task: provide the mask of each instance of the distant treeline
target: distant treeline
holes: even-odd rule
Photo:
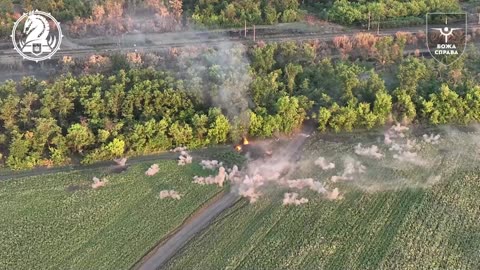
[[[367,25],[368,21],[373,23],[380,22],[382,28],[387,27],[399,27],[407,25],[417,25],[423,22],[425,14],[429,12],[451,12],[460,10],[459,1],[455,0],[413,0],[405,1],[393,0],[381,1],[377,0],[373,1],[326,0],[322,1],[276,0],[218,0],[200,1],[184,0],[100,0],[88,1],[66,0],[22,0],[17,3],[25,10],[31,10],[36,9],[49,12],[66,26],[70,34],[74,36],[91,35],[118,34],[136,30],[147,32],[163,32],[178,31],[191,24],[213,27],[222,27],[243,26],[245,22],[249,25],[254,24],[272,24],[299,21],[304,13],[303,8],[323,19],[346,25]],[[21,14],[14,12],[14,2],[6,0],[0,0],[0,37],[8,37],[14,22]]]
[[[430,12],[450,12],[461,11],[459,1],[455,0],[445,0],[441,1],[435,0],[408,0],[404,1],[392,0],[381,1],[377,0],[373,1],[359,0],[361,1],[335,0],[330,8],[328,12],[328,19],[339,23],[348,25],[355,24],[366,24],[370,20],[374,22],[390,21],[390,23],[403,18],[410,18],[412,23],[417,23],[415,17],[420,17],[424,19],[426,14]]]

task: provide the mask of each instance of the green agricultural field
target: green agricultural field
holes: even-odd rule
[[[480,269],[480,209],[478,201],[480,197],[480,167],[473,162],[458,166],[460,162],[466,161],[462,152],[476,152],[470,143],[470,148],[454,150],[448,141],[437,148],[423,145],[419,153],[431,156],[431,161],[439,162],[427,169],[433,173],[442,173],[443,179],[429,187],[419,187],[408,181],[395,181],[404,177],[426,178],[426,171],[412,166],[405,169],[385,160],[377,162],[359,158],[369,169],[378,164],[377,170],[366,174],[375,179],[377,190],[363,189],[356,185],[340,186],[345,198],[335,201],[326,200],[312,191],[301,192],[310,202],[300,206],[282,206],[282,191],[273,192],[252,205],[244,199],[219,217],[206,231],[199,235],[167,265],[168,269],[455,269]],[[345,154],[351,154],[354,144],[349,144],[340,135],[333,140],[309,142],[305,148],[304,157],[324,155],[328,157],[336,153],[334,160],[338,161]],[[456,147],[469,140],[462,137]],[[443,156],[438,154],[449,151]],[[358,141],[358,136],[351,141]]]
[[[144,172],[154,162],[134,165],[127,171],[120,174],[107,174],[103,171],[88,171],[47,175],[0,182],[0,269],[128,269],[165,236],[178,226],[198,208],[222,190],[216,186],[199,186],[191,183],[193,175],[209,175],[197,163],[183,167],[177,165],[175,161],[159,161],[160,173],[151,177],[145,177]],[[159,199],[159,192],[164,189],[175,190],[184,196],[180,200]],[[92,176],[106,176],[108,180],[107,185],[95,190],[91,188]]]

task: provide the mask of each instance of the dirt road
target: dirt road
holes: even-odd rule
[[[58,173],[66,172],[81,171],[101,169],[108,169],[116,164],[112,161],[101,161],[90,165],[74,164],[65,166],[48,168],[44,167],[36,168],[31,170],[19,171],[14,171],[6,169],[0,170],[0,181],[3,181],[21,178]],[[180,153],[168,152],[163,152],[163,153],[141,156],[129,157],[127,164],[128,166],[146,162],[158,160],[176,160]],[[209,149],[200,149],[189,152],[196,159],[200,159],[209,157],[208,153]],[[212,149],[220,150],[231,149],[231,145],[227,145],[223,146],[217,146]]]
[[[160,268],[182,248],[187,242],[204,229],[221,213],[225,210],[231,207],[240,199],[239,195],[232,193],[226,193],[225,195],[216,201],[192,220],[192,221],[185,224],[169,239],[161,245],[151,254],[145,258],[136,268],[140,270],[155,270]]]

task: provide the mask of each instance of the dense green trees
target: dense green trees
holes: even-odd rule
[[[229,0],[217,0],[213,1],[200,1],[195,6],[192,18],[194,22],[205,25],[228,26],[243,26],[245,21],[250,24],[274,24],[278,22],[292,22],[297,20],[299,3],[297,0],[264,0],[260,1],[248,0],[239,0],[235,1]]]
[[[330,10],[329,11],[328,18],[336,22],[349,25],[351,24],[358,23],[366,24],[369,20],[369,15],[371,21],[376,23],[388,20],[396,20],[400,18],[419,17],[429,12],[451,12],[460,10],[458,1],[454,0],[436,1],[438,0],[407,0],[409,1],[383,0],[368,1],[362,0],[358,1],[340,0],[335,0]],[[415,23],[418,21],[414,19],[409,21],[411,23]]]
[[[9,81],[0,86],[0,132],[1,136],[0,149],[7,165],[12,168],[29,168],[40,165],[53,165],[68,162],[70,155],[79,155],[83,157],[83,162],[88,163],[102,159],[109,159],[128,154],[139,154],[163,151],[177,145],[202,146],[211,143],[223,143],[227,141],[230,130],[230,122],[220,109],[212,109],[207,113],[202,111],[203,104],[196,105],[188,93],[184,90],[182,81],[174,78],[168,73],[147,69],[141,70],[120,71],[109,77],[101,75],[84,75],[76,78],[69,74],[59,78],[53,83],[39,82],[29,78],[17,83]]]
[[[373,69],[371,59],[364,59],[352,62],[346,60],[322,58],[314,43],[287,42],[278,44],[256,44],[245,53],[234,48],[222,52],[211,51],[200,53],[189,60],[172,58],[167,66],[113,71],[102,74],[64,75],[51,82],[25,78],[17,83],[8,81],[0,85],[0,143],[1,163],[15,169],[64,164],[74,157],[85,163],[127,155],[135,155],[159,152],[182,144],[193,148],[214,144],[236,141],[242,136],[266,137],[295,133],[307,119],[314,119],[321,132],[332,130],[336,132],[374,128],[391,122],[444,124],[449,123],[467,123],[480,121],[480,88],[477,74],[478,58],[472,51],[447,69],[435,61],[411,56],[384,62]]]

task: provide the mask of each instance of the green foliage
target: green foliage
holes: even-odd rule
[[[354,107],[350,105],[343,107],[338,106],[336,103],[331,107],[332,114],[331,118],[329,122],[330,127],[336,132],[339,132],[343,130],[348,131],[352,131],[355,124],[356,124],[358,115]]]
[[[398,78],[400,83],[400,88],[406,90],[406,93],[411,96],[416,94],[419,84],[421,80],[427,78],[428,73],[426,65],[420,60],[416,58],[410,57],[400,65],[398,74]]]
[[[392,98],[388,93],[384,92],[378,92],[376,95],[374,105],[373,113],[377,116],[378,124],[381,125],[385,124],[386,120],[388,119],[392,112]]]
[[[227,118],[223,115],[219,113],[215,113],[212,110],[209,112],[210,118],[214,118],[213,123],[212,121],[208,130],[207,137],[210,143],[211,142],[216,144],[220,143],[223,143],[227,141],[228,135],[230,128],[230,124]],[[213,117],[214,113],[217,115]]]
[[[397,114],[399,121],[400,121],[404,123],[408,123],[410,122],[415,118],[416,114],[416,109],[415,105],[412,100],[411,96],[408,95],[405,90],[402,90],[397,93],[396,97],[397,101],[395,104],[395,110]]]
[[[331,116],[331,113],[329,109],[322,107],[321,107],[318,114],[318,121],[319,127],[317,128],[321,131],[325,131],[327,128],[327,124]]]
[[[176,73],[151,69],[139,69],[121,70],[109,75],[90,74],[77,77],[67,74],[52,82],[41,82],[28,77],[17,83],[8,81],[0,86],[0,132],[3,136],[0,151],[7,166],[21,167],[25,160],[26,167],[67,163],[72,156],[80,156],[87,163],[120,155],[135,155],[161,152],[178,145],[185,145],[191,148],[236,141],[246,135],[264,138],[283,133],[290,134],[298,130],[306,119],[315,118],[320,131],[332,130],[338,132],[356,129],[370,129],[392,122],[428,122],[438,124],[455,122],[463,124],[480,121],[480,97],[476,73],[468,67],[474,66],[476,58],[472,55],[447,69],[429,60],[412,57],[402,59],[400,52],[405,43],[405,39],[384,37],[376,43],[376,60],[384,66],[376,70],[371,68],[369,63],[358,61],[354,63],[318,57],[318,48],[310,43],[289,42],[253,45],[248,52],[235,48],[224,52],[213,50],[195,57],[192,62],[206,67],[201,70],[187,63],[170,63],[168,67],[172,72],[179,67],[187,71]],[[15,154],[7,164],[10,146],[15,141],[18,145],[12,149],[20,148],[22,137],[14,134],[29,134],[31,142],[24,153]],[[122,141],[124,151],[112,149],[119,149],[116,139]],[[398,70],[389,63],[400,62]],[[250,66],[244,63],[245,57],[249,58]],[[227,58],[232,58],[228,66],[224,63]]]
[[[257,1],[249,0],[234,1],[230,0],[221,0],[217,1],[201,1],[196,5],[192,18],[194,22],[209,26],[243,26],[245,21],[249,24],[275,24],[280,19],[281,22],[295,22],[298,18],[298,9],[299,5],[298,1],[294,0]]]
[[[277,102],[276,107],[278,115],[281,120],[279,124],[280,126],[280,132],[290,134],[301,126],[305,118],[306,114],[305,110],[300,107],[298,99],[295,97],[290,97],[286,96],[280,98]]]
[[[430,99],[427,101],[423,101],[423,112],[432,124],[460,123],[469,119],[463,119],[467,106],[466,102],[456,93],[449,88],[448,85],[442,85],[439,93],[430,95]]]
[[[76,78],[69,74],[61,77],[51,83],[37,81],[33,79],[24,79],[18,85],[10,81],[0,86],[0,132],[5,133],[5,147],[0,149],[8,161],[10,145],[13,141],[15,130],[20,134],[31,134],[31,142],[27,151],[11,157],[7,165],[19,169],[23,163],[25,168],[43,164],[66,164],[71,156],[80,154],[84,159],[82,163],[89,163],[122,155],[154,153],[164,151],[175,145],[186,145],[190,147],[198,147],[214,143],[225,143],[232,129],[227,118],[218,109],[214,116],[205,114],[205,104],[194,104],[194,99],[184,90],[182,81],[175,78],[166,72],[144,69],[140,70],[119,71],[108,77],[101,75],[84,75]],[[21,137],[14,142],[21,145]],[[20,147],[16,144],[12,150]],[[221,78],[220,85],[225,82]],[[22,92],[18,91],[21,86]]]
[[[272,70],[272,69],[276,62],[275,59],[275,53],[277,49],[277,44],[269,44],[264,47],[257,47],[253,48],[251,52],[252,58],[252,68],[258,72],[262,73],[266,73]]]
[[[303,69],[301,65],[297,65],[290,63],[288,63],[285,67],[285,74],[287,82],[287,90],[289,91],[290,95],[293,95],[293,91],[295,86],[295,80],[298,74],[302,73],[303,71]]]
[[[6,164],[11,168],[15,170],[27,168],[32,168],[38,164],[40,157],[37,153],[32,152],[32,148],[31,133],[23,135],[24,134],[15,134],[9,148],[9,156],[7,157]]]
[[[349,25],[354,24],[367,23],[370,15],[370,19],[375,22],[381,22],[386,20],[388,24],[395,26],[399,25],[402,26],[406,24],[411,25],[415,25],[420,21],[414,18],[420,17],[429,12],[452,12],[460,10],[459,2],[455,0],[447,0],[443,1],[431,0],[383,1],[378,0],[372,1],[359,1],[335,0],[331,8],[328,13],[330,19],[336,22]]]
[[[177,144],[179,146],[183,145],[187,145],[189,141],[193,138],[193,131],[191,127],[187,124],[181,124],[177,121],[170,126],[169,130],[169,134]]]
[[[88,126],[80,124],[74,124],[68,129],[66,137],[67,143],[70,149],[75,152],[82,153],[84,149],[95,142],[95,138],[94,135]]]

